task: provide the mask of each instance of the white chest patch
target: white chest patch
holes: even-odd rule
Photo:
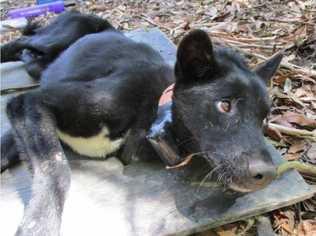
[[[75,137],[65,133],[57,129],[57,133],[60,139],[69,146],[77,153],[83,155],[90,157],[100,158],[104,158],[108,155],[118,150],[123,143],[125,138],[120,138],[112,140],[108,137],[109,133],[109,129],[107,127],[103,127],[101,131],[97,135],[85,138],[86,137]]]

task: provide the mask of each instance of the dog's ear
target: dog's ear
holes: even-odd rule
[[[206,72],[213,70],[216,65],[216,63],[214,59],[212,43],[207,33],[201,30],[193,30],[187,35],[183,38],[179,45],[177,52],[177,60],[175,70],[177,82],[193,82],[205,78]]]
[[[255,67],[254,71],[255,71],[257,75],[262,78],[263,81],[268,85],[270,80],[277,70],[280,64],[283,57],[283,53],[282,52],[276,54],[264,62]]]

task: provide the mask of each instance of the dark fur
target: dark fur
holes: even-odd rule
[[[58,55],[81,37],[87,34],[100,32],[107,29],[111,29],[114,27],[107,21],[95,16],[89,15],[85,15],[75,11],[60,14],[57,19],[47,26],[41,26],[37,23],[29,23],[26,28],[22,32],[23,36],[16,40],[6,44],[1,47],[1,62],[16,61],[24,61],[26,69],[31,76],[36,79],[40,78],[42,72],[51,62],[55,60]]]
[[[213,48],[211,41],[205,32],[197,30],[187,35],[179,45],[175,70],[176,76],[176,82],[174,94],[172,111],[173,121],[171,128],[182,152],[189,154],[193,152],[201,152],[211,165],[216,168],[215,174],[222,177],[221,181],[230,187],[234,184],[245,191],[252,191],[263,187],[275,177],[275,170],[262,133],[262,124],[269,111],[269,102],[266,85],[276,70],[282,58],[281,54],[277,55],[270,60],[257,67],[255,71],[250,70],[241,56],[231,49],[219,47]],[[233,109],[228,113],[223,113],[219,111],[216,105],[220,101],[230,101]]]
[[[121,154],[123,160],[128,161],[131,156],[135,156],[139,145],[144,139],[147,131],[155,118],[159,98],[163,90],[173,81],[173,73],[171,68],[167,66],[160,55],[147,45],[134,42],[112,27],[108,27],[105,31],[95,34],[91,34],[83,37],[70,46],[64,53],[44,71],[41,77],[41,85],[39,89],[19,96],[13,99],[8,103],[7,112],[13,128],[14,139],[20,154],[20,158],[29,162],[34,175],[33,185],[37,186],[32,193],[32,198],[25,210],[25,214],[21,225],[18,231],[18,235],[58,235],[65,194],[69,188],[70,178],[70,171],[61,146],[56,134],[56,127],[74,136],[89,137],[99,132],[103,124],[107,125],[111,132],[109,136],[112,138],[121,137],[130,131]],[[12,137],[9,133],[3,140],[3,152],[1,169],[3,170],[15,161],[17,154],[13,155]],[[62,38],[55,39],[57,44],[65,45]],[[73,30],[80,31],[81,26],[77,25]],[[65,19],[60,17],[52,24],[59,25],[58,19]],[[34,227],[27,227],[35,223]],[[11,54],[9,50],[5,55]],[[67,17],[66,13],[63,17]]]
[[[29,163],[34,173],[32,198],[25,210],[24,218],[18,230],[18,235],[58,235],[65,196],[70,184],[70,171],[56,132],[56,127],[74,136],[89,137],[98,133],[104,123],[110,128],[110,138],[116,138],[128,135],[121,154],[121,159],[127,162],[137,154],[137,148],[143,144],[147,132],[156,116],[158,100],[162,92],[173,80],[173,70],[167,66],[159,54],[148,46],[131,40],[111,26],[107,26],[105,31],[82,37],[61,54],[41,75],[41,87],[37,90],[16,97],[8,103],[7,112],[13,128],[14,142],[9,133],[5,140],[9,144],[15,143],[18,148],[21,158]],[[229,49],[220,48],[213,50],[212,45],[206,33],[198,30],[187,35],[179,45],[176,67],[176,82],[172,110],[173,121],[169,127],[183,155],[202,151],[204,156],[219,174],[218,178],[229,185],[233,183],[245,188],[254,190],[262,187],[272,180],[273,169],[271,158],[267,152],[261,131],[262,122],[269,109],[267,93],[259,74],[267,80],[275,71],[280,61],[280,57],[275,58],[266,65],[261,65],[259,73],[251,72],[240,57]],[[238,102],[233,104],[234,113],[221,114],[216,107],[216,102],[225,99]],[[263,169],[256,170],[263,175],[264,180],[255,180],[253,170],[250,165],[253,161],[258,162]],[[5,150],[1,158],[8,164],[0,169],[6,168],[18,155]],[[33,50],[33,48],[19,46],[3,50],[5,55],[9,57],[12,51]],[[53,42],[59,45],[69,45],[62,38],[55,38]],[[75,31],[80,30],[83,25],[76,25]],[[35,29],[29,33],[35,37],[37,33]]]

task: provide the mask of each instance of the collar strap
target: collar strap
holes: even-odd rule
[[[164,91],[161,96],[159,100],[159,106],[162,106],[171,101],[172,101],[173,91],[174,87],[174,83],[172,84],[164,90]]]

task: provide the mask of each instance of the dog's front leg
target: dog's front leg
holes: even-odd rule
[[[140,129],[136,130],[130,130],[127,135],[124,146],[122,152],[120,156],[120,160],[126,165],[132,162],[132,161],[136,161],[138,158],[138,153],[145,138],[146,132],[144,129]]]
[[[23,36],[22,37],[15,40],[11,42],[5,44],[1,46],[0,51],[1,49],[1,63],[13,61],[19,61],[23,49],[31,47],[29,43],[30,41],[29,37]]]
[[[137,117],[135,122],[130,129],[127,135],[125,143],[120,158],[124,164],[128,164],[132,161],[143,160],[147,160],[152,158],[150,157],[156,156],[146,138],[147,133],[156,117],[158,107],[157,100],[158,98],[153,97],[149,97],[139,108],[137,113]]]
[[[61,218],[66,194],[70,184],[70,170],[61,146],[56,134],[55,118],[49,109],[42,104],[40,97],[40,92],[33,92],[29,94],[24,94],[12,99],[8,104],[7,109],[8,116],[12,125],[13,129],[14,138],[22,159],[27,161],[30,166],[33,173],[32,193],[31,198],[25,209],[23,218],[16,235],[30,236],[58,236],[60,232]]]

